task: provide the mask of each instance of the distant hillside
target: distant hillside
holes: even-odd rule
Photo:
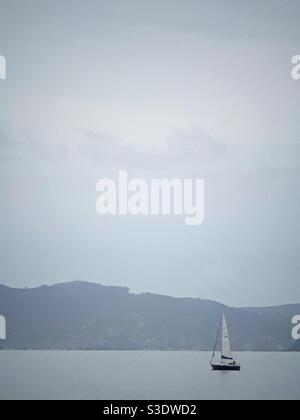
[[[231,308],[215,302],[189,298],[176,298],[151,294],[132,295],[127,288],[100,286],[102,285],[79,282],[74,282],[47,287],[41,287],[33,289],[14,289],[0,285],[0,314],[7,318],[7,340],[0,342],[1,348],[18,349],[90,349],[113,350],[171,349],[176,350],[212,350],[222,313],[227,315],[232,337],[232,345],[235,350],[285,350],[291,347],[291,318],[300,312],[300,305],[292,305],[270,308]]]
[[[296,341],[295,341],[290,348],[290,351],[300,351],[300,340]]]

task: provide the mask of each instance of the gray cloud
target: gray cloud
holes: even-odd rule
[[[84,152],[91,158],[97,162],[120,165],[120,163],[133,165],[138,168],[161,167],[165,166],[167,161],[168,167],[181,165],[183,166],[196,164],[207,165],[212,165],[217,163],[221,159],[226,159],[235,148],[231,145],[229,146],[200,129],[194,132],[189,132],[178,130],[169,136],[168,140],[164,146],[160,148],[143,148],[135,147],[119,139],[112,136],[103,134],[87,129],[81,129],[80,131],[83,136],[84,141],[80,148]]]
[[[84,141],[79,145],[79,151],[83,153],[94,161],[100,163],[112,163],[120,164],[121,162],[128,163],[133,160],[138,160],[140,156],[137,150],[129,145],[127,145],[120,139],[109,134],[99,133],[89,129],[83,129],[79,130],[81,134]]]
[[[215,138],[205,131],[200,129],[196,130],[197,131],[190,132],[179,130],[174,133],[170,138],[168,145],[168,149],[167,154],[170,161],[174,160],[184,163],[196,162],[202,164],[208,164],[208,165],[217,163],[221,159],[228,158],[230,154],[234,149],[234,146]]]

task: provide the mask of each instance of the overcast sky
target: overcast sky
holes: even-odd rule
[[[299,216],[300,212],[299,166],[300,162],[300,82],[291,79],[291,57],[300,53],[300,4],[298,0],[280,1],[204,0],[86,0],[0,0],[0,53],[7,59],[7,80],[0,83],[0,282],[14,287],[35,286],[63,281],[83,280],[130,287],[133,292],[149,291],[180,296],[194,296],[216,300],[235,306],[280,304],[300,302]],[[192,228],[185,226],[183,218],[163,217],[99,217],[96,212],[96,183],[100,177],[116,177],[119,170],[128,170],[130,177],[191,176],[206,179],[206,217],[204,225]]]

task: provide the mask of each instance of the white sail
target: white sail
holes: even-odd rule
[[[225,316],[223,316],[222,336],[222,360],[232,360],[232,355],[231,351],[229,334],[228,329],[227,322]]]
[[[230,343],[229,334],[227,323],[225,316],[223,315],[222,323],[220,325],[212,357],[211,362],[212,369],[215,371],[240,371],[241,365],[234,360],[232,356]],[[219,363],[214,360],[216,350],[220,335],[221,330],[222,328],[222,345],[221,362]]]

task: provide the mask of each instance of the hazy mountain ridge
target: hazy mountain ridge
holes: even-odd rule
[[[293,344],[291,333],[291,319],[296,314],[300,314],[300,304],[268,308],[231,308],[216,302],[191,298],[176,298],[148,293],[139,295],[130,293],[128,288],[106,286],[90,283],[74,282],[28,289],[13,289],[6,286],[0,286],[0,314],[7,318],[7,340],[0,344],[1,348],[19,349],[23,348],[38,349],[86,349],[119,350],[169,349],[176,350],[212,350],[222,313],[227,313],[232,339],[232,345],[235,350],[288,350]]]
[[[300,351],[300,340],[296,340],[298,341],[294,341],[292,345],[289,350],[292,351]]]

